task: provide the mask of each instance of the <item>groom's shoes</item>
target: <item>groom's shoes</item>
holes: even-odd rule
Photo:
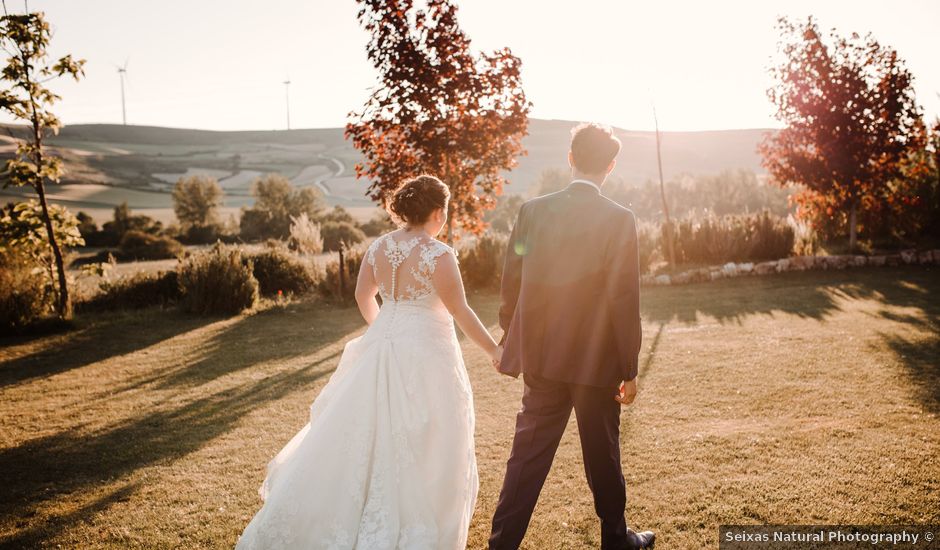
[[[628,528],[627,531],[627,545],[623,547],[628,550],[653,549],[655,542],[655,534],[651,531],[646,531],[638,533]]]

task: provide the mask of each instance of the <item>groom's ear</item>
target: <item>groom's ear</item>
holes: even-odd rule
[[[611,161],[606,170],[606,174],[610,174],[613,170],[616,164],[616,159],[615,159]],[[569,152],[569,158],[571,154]]]
[[[573,152],[569,150],[568,155],[568,159],[569,167],[574,169]]]

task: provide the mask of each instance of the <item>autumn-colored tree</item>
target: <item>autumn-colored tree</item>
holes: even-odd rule
[[[922,244],[933,247],[940,243],[940,118],[929,128],[922,123],[916,130],[918,146],[901,162],[901,176],[889,182],[890,194],[883,209],[883,229],[889,239],[911,245]]]
[[[380,74],[380,82],[360,111],[351,112],[345,135],[365,155],[365,162],[356,166],[357,176],[370,178],[369,197],[382,203],[406,179],[426,172],[438,176],[451,188],[451,199],[447,235],[449,243],[454,239],[454,221],[470,232],[479,233],[486,227],[481,217],[484,210],[492,208],[505,183],[502,172],[516,166],[518,156],[525,153],[520,142],[526,134],[530,104],[522,88],[520,75],[521,61],[506,48],[489,53],[475,54],[470,47],[470,40],[457,24],[457,6],[451,0],[428,0],[425,9],[415,8],[412,0],[357,0],[360,6],[358,20],[371,35],[367,50],[368,57]]]
[[[760,146],[765,166],[778,183],[800,183],[806,189],[795,196],[802,215],[841,231],[848,228],[850,249],[856,247],[857,231],[863,217],[871,222],[872,216],[891,196],[890,181],[900,175],[900,163],[916,145],[920,113],[915,101],[911,75],[895,50],[881,45],[870,35],[863,37],[853,33],[848,39],[831,30],[825,38],[812,16],[801,24],[780,18],[778,26],[782,36],[778,45],[781,63],[770,70],[777,83],[767,93],[777,109],[776,116],[786,127],[768,136]]]
[[[52,32],[42,12],[21,14],[4,14],[0,19],[0,45],[8,57],[0,76],[5,85],[0,92],[0,108],[30,125],[27,139],[18,141],[16,152],[5,164],[4,185],[24,186],[28,185],[34,188],[38,196],[45,233],[56,266],[58,285],[55,304],[57,314],[62,320],[71,316],[71,305],[62,251],[57,240],[45,193],[45,181],[58,182],[62,172],[61,159],[46,153],[44,142],[46,135],[57,133],[62,123],[49,109],[60,97],[44,86],[47,82],[55,77],[69,76],[77,80],[84,75],[83,68],[84,60],[75,60],[68,54],[51,64],[47,52]]]

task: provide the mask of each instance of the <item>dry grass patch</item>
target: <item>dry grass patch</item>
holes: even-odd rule
[[[645,336],[638,403],[622,413],[623,455],[629,495],[628,520],[632,526],[655,529],[664,548],[715,548],[719,523],[936,523],[940,518],[940,327],[940,280],[933,271],[914,268],[790,274],[648,290],[644,295]],[[84,547],[230,547],[260,504],[256,493],[266,463],[306,421],[309,405],[334,369],[345,342],[364,329],[355,309],[304,302],[228,319],[201,319],[157,309],[85,318],[76,332],[28,340],[0,341],[0,463],[5,479],[0,515],[0,545]],[[470,535],[470,548],[484,548],[503,473],[522,389],[521,382],[495,375],[482,353],[463,344],[475,393],[481,492]],[[596,549],[599,535],[572,418],[523,547],[530,549]],[[495,322],[496,297],[488,293],[473,299],[486,322]]]

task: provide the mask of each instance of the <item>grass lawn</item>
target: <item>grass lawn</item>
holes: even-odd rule
[[[935,269],[913,268],[801,273],[645,290],[643,298],[644,336],[638,401],[621,415],[624,468],[628,486],[628,523],[640,529],[656,529],[661,547],[675,549],[717,548],[717,525],[725,523],[940,523],[940,279]],[[357,311],[301,302],[231,319],[199,319],[160,309],[86,318],[74,332],[35,339],[0,340],[0,470],[4,475],[0,512],[0,546],[125,547],[230,547],[261,503],[256,492],[267,462],[307,420],[309,404],[327,381],[347,340],[364,330]],[[483,548],[500,486],[522,388],[521,382],[496,375],[480,352],[465,342],[464,349],[475,394],[481,491],[470,534],[470,548]],[[523,547],[531,550],[598,548],[599,535],[572,417]],[[496,296],[487,293],[472,300],[486,322],[495,324]]]

